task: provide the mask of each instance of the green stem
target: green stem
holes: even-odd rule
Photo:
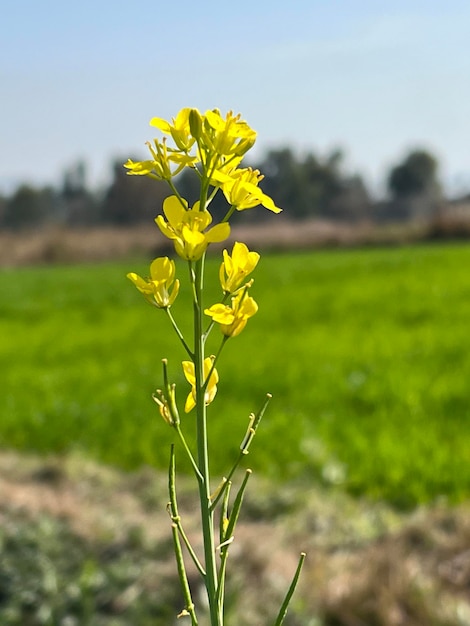
[[[186,603],[186,609],[182,614],[190,615],[192,626],[198,626],[198,621],[196,615],[194,606],[191,595],[181,545],[179,538],[179,533],[178,526],[175,520],[179,519],[176,501],[175,456],[173,444],[171,448],[169,470],[169,486],[170,506],[171,516],[173,521],[172,526],[172,531],[177,567],[181,585]]]
[[[167,181],[170,187],[184,209],[187,209],[187,204],[178,191],[171,179]]]
[[[237,523],[241,508],[245,491],[247,486],[248,481],[252,473],[252,469],[246,469],[245,476],[235,498],[232,509],[227,526],[225,531],[224,542],[229,541],[232,537]]]
[[[282,626],[287,613],[288,608],[293,594],[297,585],[302,568],[305,560],[306,554],[302,552],[300,556],[297,568],[290,586],[282,604],[279,613],[275,622],[273,626]]]
[[[208,597],[211,626],[223,626],[218,608],[217,593],[217,569],[215,557],[214,525],[213,514],[210,505],[210,481],[208,451],[207,423],[205,397],[204,356],[204,340],[202,324],[203,304],[202,299],[203,287],[204,256],[194,264],[194,300],[193,304],[194,314],[194,357],[196,400],[197,441],[197,458],[198,468],[202,478],[199,482],[200,510],[204,549],[206,578],[205,579],[207,593]]]
[[[189,459],[194,472],[199,482],[201,482],[204,480],[199,470],[198,466],[188,445],[179,424],[175,424],[174,427],[179,437],[185,451]]]
[[[232,511],[228,519],[227,527],[222,529],[222,542],[220,546],[221,556],[221,562],[219,572],[217,596],[218,602],[219,618],[223,620],[224,603],[225,581],[228,552],[230,546],[234,538],[233,534],[238,520],[244,495],[248,481],[251,475],[251,469],[246,469],[245,477],[240,487],[234,502]],[[226,517],[228,505],[228,492],[224,499],[224,504],[223,508],[224,514]]]
[[[211,510],[214,511],[220,499],[224,494],[235,472],[243,458],[248,455],[251,442],[256,433],[257,429],[272,396],[267,393],[265,401],[257,414],[251,414],[248,428],[240,446],[239,454],[232,467],[228,475],[213,498],[211,504]]]
[[[165,311],[176,333],[188,355],[192,360],[194,355],[193,354],[185,340],[183,335],[180,330],[168,306]]]
[[[213,359],[212,365],[205,379],[203,388],[204,394],[206,390],[213,372],[216,366],[216,364],[220,356],[222,350],[225,344],[229,337],[228,336],[224,336],[222,341],[216,354]]]
[[[225,541],[226,528],[229,522],[228,513],[230,490],[230,483],[226,489],[220,513],[220,528],[219,532],[220,550],[220,562],[218,578],[218,609],[221,622],[223,623],[224,613],[225,581],[227,560],[228,558],[228,545],[221,546]]]
[[[192,559],[196,567],[204,579],[206,574],[183,528],[178,509],[176,494],[175,465],[175,460],[174,447],[171,448],[170,465],[169,492],[170,494],[170,513],[173,524],[177,528]]]
[[[219,190],[219,187],[215,187],[211,192],[207,200],[207,205],[209,205],[212,201],[213,199],[216,195]]]
[[[227,222],[235,211],[236,210],[236,206],[234,205],[232,205],[224,217],[221,221],[223,224],[223,222]]]

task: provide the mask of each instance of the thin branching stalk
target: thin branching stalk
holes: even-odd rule
[[[251,442],[255,435],[260,422],[272,397],[272,394],[267,394],[265,401],[257,414],[251,414],[248,428],[240,446],[239,454],[227,477],[223,480],[221,485],[212,498],[211,509],[214,510],[228,485],[242,460],[248,455]]]
[[[177,528],[182,539],[196,567],[204,579],[206,575],[205,571],[196,554],[183,528],[177,505],[175,478],[175,462],[174,445],[171,449],[169,491],[170,496],[169,511],[173,523]]]
[[[276,620],[272,626],[282,626],[282,625],[287,614],[288,608],[292,597],[297,585],[303,565],[305,560],[306,554],[302,552],[300,555],[299,561],[293,579],[282,604],[278,615]]]
[[[198,626],[198,622],[187,576],[181,544],[179,538],[179,531],[176,521],[172,522],[172,533],[178,573],[186,604],[186,609],[179,615],[190,615],[192,626]],[[175,456],[174,447],[172,444],[170,453],[169,476],[170,509],[172,519],[178,518],[178,513],[176,501]]]
[[[175,429],[177,433],[185,451],[189,459],[195,475],[199,482],[204,482],[204,478],[199,470],[199,468],[187,443],[179,424],[175,424]]]
[[[168,306],[165,310],[174,330],[188,355],[190,359],[194,359],[194,355],[189,347],[174,318]]]
[[[222,291],[221,301],[204,309],[204,280],[205,252],[209,244],[226,240],[230,232],[229,220],[235,211],[249,209],[260,204],[276,213],[280,211],[273,201],[256,186],[263,176],[249,168],[239,167],[241,160],[254,143],[257,134],[239,116],[229,112],[224,119],[216,108],[202,116],[197,109],[184,108],[171,123],[156,117],[152,123],[171,136],[176,147],[166,148],[166,140],[154,140],[155,148],[149,145],[153,161],[135,162],[129,159],[125,166],[135,175],[145,175],[168,182],[174,195],[164,201],[164,215],[156,219],[157,225],[165,236],[172,241],[179,256],[188,262],[189,282],[193,303],[193,336],[190,341],[184,336],[170,310],[179,292],[179,280],[175,280],[175,262],[167,257],[160,257],[151,264],[150,278],[144,279],[132,272],[127,275],[149,303],[165,311],[172,327],[190,360],[182,362],[184,374],[191,387],[185,406],[185,412],[196,411],[196,440],[188,443],[182,430],[175,383],[169,380],[167,359],[163,360],[164,389],[157,389],[153,396],[166,423],[173,428],[190,462],[198,484],[202,541],[204,556],[199,558],[184,530],[177,506],[174,445],[171,449],[169,471],[169,511],[172,522],[172,533],[178,573],[187,607],[177,617],[190,616],[192,626],[199,626],[191,594],[184,558],[191,558],[205,586],[208,600],[210,626],[223,626],[227,560],[251,471],[247,470],[232,504],[230,498],[232,478],[246,455],[271,397],[268,393],[260,411],[250,414],[248,426],[230,471],[212,494],[211,489],[207,416],[206,407],[214,398],[219,378],[216,366],[228,338],[237,336],[243,329],[248,318],[257,312],[258,306],[248,292],[254,281],[246,279],[258,262],[259,254],[249,250],[244,243],[234,242],[231,256],[225,250],[219,274]],[[190,209],[187,201],[181,196],[172,179],[186,167],[195,170],[200,182],[199,202]],[[230,205],[225,216],[217,224],[210,226],[213,219],[207,208],[220,189]],[[274,626],[282,624],[299,577],[305,555],[303,554]],[[220,324],[223,337],[214,356],[206,358],[206,342],[216,323]],[[219,541],[216,547],[214,520],[219,513]],[[203,329],[204,312],[212,319]],[[225,305],[230,298],[232,307]]]
[[[248,481],[252,473],[251,469],[247,469],[245,475],[244,479],[238,491],[234,501],[232,511],[228,518],[224,518],[224,526],[222,536],[222,541],[218,548],[221,552],[221,565],[219,571],[218,580],[217,599],[220,619],[223,620],[225,585],[226,568],[229,548],[234,539],[234,532],[241,508],[245,491],[247,486]],[[227,513],[225,509],[228,508],[228,494],[224,500],[223,510]]]
[[[220,620],[216,598],[217,592],[217,570],[215,556],[215,543],[214,538],[213,515],[210,506],[210,481],[208,451],[207,422],[204,385],[204,346],[202,324],[202,314],[203,310],[202,295],[204,256],[195,265],[195,297],[193,309],[194,313],[194,360],[196,387],[196,407],[198,467],[203,480],[199,482],[200,510],[204,549],[206,578],[205,582],[208,596],[209,608],[211,619],[211,626],[224,626]]]

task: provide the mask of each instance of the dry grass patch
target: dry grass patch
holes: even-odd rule
[[[383,504],[352,500],[340,492],[294,486],[273,489],[269,482],[255,478],[232,550],[229,607],[243,600],[244,615],[228,623],[243,626],[253,626],[268,622],[288,583],[300,550],[307,550],[308,557],[301,585],[287,623],[292,625],[322,624],[326,626],[456,626],[470,622],[470,509],[468,505],[455,508],[438,505],[403,515]],[[158,591],[161,603],[177,609],[177,587],[170,538],[170,525],[166,510],[166,477],[147,469],[128,474],[97,465],[77,456],[46,461],[5,452],[0,457],[0,509],[4,527],[13,516],[24,515],[32,524],[46,517],[67,525],[71,533],[93,549],[99,563],[102,554],[115,551],[122,559],[131,549],[145,562],[114,598],[112,605],[125,624],[132,603],[125,604],[122,597],[145,604],[146,595]],[[184,479],[180,486],[180,506],[188,533],[199,551],[196,506],[188,485]],[[195,572],[190,571],[198,595]]]
[[[156,226],[113,227],[71,228],[46,228],[36,231],[13,233],[5,231],[0,233],[0,267],[8,267],[54,263],[71,263],[116,260],[133,256],[145,256],[150,257],[171,252],[172,248]],[[424,223],[379,225],[368,222],[358,223],[312,219],[303,221],[295,221],[283,217],[260,223],[249,223],[234,226],[229,240],[219,248],[238,240],[246,242],[248,246],[260,250],[286,250],[333,246],[333,247],[403,243],[422,239],[427,236],[428,226]]]

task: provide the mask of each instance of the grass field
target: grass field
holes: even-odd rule
[[[268,390],[274,396],[248,458],[252,467],[276,478],[326,482],[346,488],[353,493],[383,498],[404,507],[443,496],[455,501],[470,497],[470,247],[441,245],[386,249],[340,250],[263,256],[256,273],[252,293],[261,308],[242,334],[229,342],[221,359],[219,392],[209,411],[213,469],[223,473],[244,432],[249,412],[259,406]],[[1,371],[0,438],[1,446],[55,453],[77,448],[100,460],[126,468],[147,464],[166,467],[172,432],[164,423],[149,395],[161,384],[161,357],[169,357],[171,375],[177,383],[182,404],[188,391],[178,363],[184,356],[163,313],[147,305],[124,275],[130,270],[146,274],[147,262],[16,269],[0,272],[0,367]],[[175,304],[174,314],[184,328],[189,324],[190,298],[183,290]],[[219,260],[208,262],[208,284],[214,279],[208,306],[218,298],[216,279]],[[191,430],[194,418],[192,414],[184,418]]]

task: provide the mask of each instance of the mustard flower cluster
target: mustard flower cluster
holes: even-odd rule
[[[192,300],[193,326],[191,340],[187,340],[174,318],[172,310],[180,291],[180,281],[176,276],[176,262],[165,255],[151,261],[148,278],[132,272],[127,275],[148,302],[165,313],[188,357],[182,361],[182,373],[190,387],[184,405],[185,414],[195,410],[195,436],[189,445],[185,438],[178,409],[178,396],[175,383],[169,381],[167,360],[163,358],[163,386],[152,395],[162,418],[176,433],[194,471],[198,484],[204,557],[201,561],[183,528],[177,505],[175,475],[175,451],[171,448],[169,471],[169,511],[179,578],[186,604],[178,617],[190,616],[192,626],[199,626],[186,569],[182,542],[200,575],[207,592],[207,603],[211,626],[223,626],[226,564],[244,493],[251,470],[247,470],[231,507],[230,496],[231,478],[248,449],[271,396],[267,394],[265,402],[259,411],[250,415],[248,428],[228,477],[213,491],[211,487],[207,410],[217,394],[219,376],[216,366],[221,353],[228,340],[239,335],[259,309],[250,292],[254,280],[250,276],[259,263],[260,255],[242,242],[235,241],[230,252],[224,248],[218,274],[221,291],[220,300],[206,307],[204,288],[205,255],[210,245],[226,241],[231,234],[230,219],[234,212],[248,210],[260,206],[278,214],[281,210],[259,186],[263,176],[258,170],[242,166],[243,157],[256,142],[256,133],[240,116],[228,111],[224,118],[216,108],[203,114],[193,108],[184,108],[170,121],[155,117],[149,123],[166,136],[148,141],[149,159],[142,161],[128,160],[125,164],[129,175],[140,176],[166,181],[173,193],[163,201],[163,212],[154,219],[162,234],[171,242],[178,257],[187,263],[189,286],[187,293]],[[186,168],[191,168],[199,178],[200,188],[199,200],[190,207],[188,201],[179,194],[175,178]],[[229,205],[225,216],[215,223],[209,205],[219,191]],[[281,626],[304,559],[303,553],[275,625]],[[214,355],[206,356],[207,340],[217,326],[221,334],[215,335],[218,346]],[[219,542],[215,538],[214,519],[220,519]]]
[[[143,161],[128,160],[125,164],[129,175],[144,176],[167,181],[174,193],[163,202],[163,215],[156,216],[155,221],[162,234],[172,241],[177,255],[191,264],[201,260],[210,244],[224,242],[230,235],[229,219],[235,210],[240,211],[262,206],[277,214],[282,210],[258,187],[263,178],[259,171],[241,165],[244,155],[256,142],[256,132],[238,115],[228,112],[224,118],[216,108],[203,115],[195,108],[184,108],[170,122],[156,116],[149,123],[167,136],[147,143],[151,158]],[[250,250],[244,243],[234,242],[231,255],[225,248],[219,274],[223,297],[221,301],[203,310],[213,323],[218,324],[224,338],[236,337],[245,327],[248,320],[258,311],[258,305],[248,293],[253,281],[246,282],[247,276],[255,269],[260,257],[258,253]],[[127,275],[150,304],[167,311],[173,305],[179,292],[180,282],[175,276],[175,263],[167,257],[158,257],[150,264],[150,277],[144,278],[133,272]],[[201,197],[191,208],[177,191],[173,179],[186,167],[193,169],[200,177]],[[209,405],[217,391],[218,374],[210,358],[204,360],[204,372],[211,377],[206,382],[205,402]],[[226,216],[215,225],[209,209],[210,202],[220,189],[229,206]],[[195,407],[194,366],[193,361],[184,361],[183,366],[184,374],[192,388],[185,405],[186,413]],[[154,398],[164,419],[171,425],[174,421],[169,412],[169,399],[161,390]],[[175,397],[170,401],[175,405]]]
[[[157,224],[165,236],[173,240],[177,254],[187,260],[196,260],[203,255],[209,243],[224,241],[230,234],[228,220],[233,211],[250,209],[260,205],[278,214],[281,210],[270,197],[263,192],[259,185],[263,177],[258,170],[240,166],[243,157],[256,141],[256,133],[241,117],[230,112],[223,118],[217,109],[201,114],[197,109],[185,108],[171,122],[155,117],[149,123],[171,137],[175,147],[169,147],[165,138],[147,143],[152,158],[144,161],[128,161],[124,164],[130,175],[147,176],[160,180],[166,180],[175,193],[164,209],[167,222],[161,217],[157,219]],[[207,192],[210,186],[213,191],[201,200],[200,204],[189,210],[188,203],[176,191],[172,179],[186,167],[194,169],[200,177],[202,191]],[[207,206],[218,189],[222,191],[230,207],[226,217],[221,222],[226,226],[204,232],[212,220]],[[197,213],[202,213],[203,217],[195,219]]]
[[[223,118],[217,109],[202,114],[196,109],[184,108],[170,122],[156,117],[149,123],[167,136],[147,143],[151,159],[135,162],[129,159],[125,164],[129,175],[149,177],[167,182],[174,193],[163,202],[163,214],[156,217],[155,221],[162,234],[174,244],[175,253],[189,264],[195,305],[211,319],[205,337],[217,323],[222,334],[222,347],[227,339],[239,335],[249,320],[258,311],[258,305],[248,293],[253,282],[247,278],[257,266],[260,256],[241,242],[234,243],[231,253],[224,249],[219,274],[222,296],[220,301],[207,308],[200,307],[195,275],[210,244],[224,242],[230,235],[229,219],[235,210],[240,211],[262,206],[278,214],[281,210],[258,186],[263,177],[258,170],[241,166],[244,155],[255,143],[256,133],[241,117],[230,112]],[[203,393],[203,405],[208,406],[215,398],[219,376],[215,366],[217,356],[204,357],[200,350],[189,348],[170,311],[179,293],[180,282],[176,277],[175,262],[167,257],[157,257],[150,265],[149,277],[144,278],[133,272],[129,273],[128,277],[149,303],[166,312],[190,358],[182,362],[184,376],[191,387],[184,406],[186,414],[197,406],[198,393]],[[180,429],[175,385],[168,382],[166,359],[164,365],[165,386],[153,395],[163,419],[171,426]],[[173,179],[186,167],[193,169],[200,178],[201,198],[191,207],[179,193]],[[209,209],[210,203],[218,191],[222,192],[229,206],[225,217],[215,225]],[[198,381],[198,368],[203,379]],[[202,342],[201,337],[197,337],[194,342]]]

